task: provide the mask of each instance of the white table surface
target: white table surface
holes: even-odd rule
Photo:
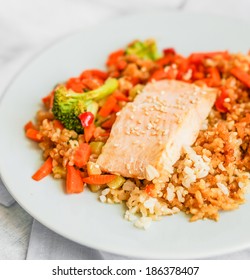
[[[249,21],[250,0],[143,0],[128,0],[124,1],[106,0],[94,0],[90,1],[86,0],[25,0],[21,1],[17,0],[0,0],[0,95],[3,93],[4,89],[14,75],[32,55],[57,39],[81,28],[95,24],[118,15],[127,14],[142,7],[142,3],[144,3],[144,9],[156,8],[179,8],[190,11],[198,11],[225,15]],[[25,259],[28,246],[30,234],[33,218],[27,213],[15,202],[12,206],[8,207],[0,206],[0,259]],[[249,258],[242,251],[231,255],[231,258],[242,259]],[[65,17],[69,23],[65,25]],[[42,13],[45,17],[40,17]]]

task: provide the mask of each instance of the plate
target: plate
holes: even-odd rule
[[[205,15],[173,12],[157,12],[148,14],[137,14],[113,20],[72,35],[62,40],[45,50],[31,61],[14,80],[6,91],[0,106],[0,127],[1,131],[0,146],[0,166],[1,176],[9,191],[21,206],[37,220],[52,230],[65,237],[86,246],[126,256],[141,258],[161,259],[205,258],[242,249],[250,246],[250,225],[249,221],[250,203],[248,202],[235,211],[222,213],[219,222],[207,220],[190,223],[184,214],[178,214],[153,223],[149,229],[145,231],[136,228],[130,223],[123,219],[124,210],[122,206],[99,203],[97,195],[87,191],[78,195],[66,195],[63,191],[63,182],[48,177],[38,183],[32,180],[31,176],[42,163],[41,154],[36,145],[27,140],[24,135],[23,127],[26,122],[33,118],[40,105],[40,99],[49,92],[58,81],[65,81],[68,77],[78,75],[83,70],[89,68],[104,68],[105,59],[110,52],[124,46],[129,42],[135,39],[155,38],[161,50],[165,47],[174,47],[181,53],[188,54],[195,51],[227,50],[237,52],[247,52],[250,46],[250,27],[244,23],[230,19]]]

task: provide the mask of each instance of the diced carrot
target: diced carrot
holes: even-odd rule
[[[99,136],[102,137],[109,137],[110,136],[110,132],[108,131],[102,133],[100,133]]]
[[[197,53],[193,53],[188,57],[190,58],[188,58],[191,63],[200,63],[206,58],[212,58],[219,55],[226,59],[229,57],[228,51],[217,51],[215,52],[208,52],[202,53],[204,52]]]
[[[54,91],[54,90],[51,92],[46,96],[42,98],[42,102],[44,103],[45,107],[49,109],[53,107]]]
[[[71,89],[76,92],[78,93],[82,93],[84,88],[84,86],[79,78],[71,77],[73,78],[68,79],[67,83],[66,84],[67,89]]]
[[[115,175],[93,175],[82,179],[82,181],[88,184],[106,184],[114,180],[117,176]]]
[[[85,143],[82,143],[78,146],[80,147],[75,151],[74,159],[74,163],[76,166],[80,168],[86,165],[89,159],[91,152],[91,148],[89,144]]]
[[[155,185],[154,184],[150,184],[146,186],[145,191],[149,196],[153,196],[153,192],[155,188]]]
[[[121,108],[117,102],[113,108],[112,112],[116,113],[120,111],[121,109]]]
[[[215,67],[211,67],[207,69],[208,73],[209,73],[210,77],[209,76],[208,86],[215,87],[220,86],[221,84],[221,79],[220,74],[217,68]]]
[[[155,71],[150,78],[149,82],[150,81],[154,80],[156,81],[164,79],[174,79],[176,75],[175,71],[176,70],[171,67],[167,70],[166,70],[162,68],[158,70]]]
[[[84,186],[81,175],[80,171],[72,166],[67,165],[66,170],[67,168],[66,181],[66,193],[71,194],[75,193],[79,193],[83,192],[84,188]]]
[[[117,103],[117,101],[113,95],[110,95],[107,99],[105,103],[101,108],[99,112],[99,115],[103,117],[107,117],[112,111]]]
[[[94,134],[94,132],[96,128],[94,123],[91,123],[89,126],[84,128],[84,131],[85,141],[88,143],[93,136]]]
[[[110,118],[104,122],[103,122],[101,126],[104,128],[111,128],[113,125],[116,119],[116,115],[114,114],[112,114]]]
[[[65,129],[64,128],[63,124],[58,120],[53,120],[53,124],[55,128],[57,128],[61,130]]]
[[[127,62],[124,60],[120,60],[117,62],[117,66],[118,70],[122,71],[123,70],[127,67]]]
[[[165,56],[156,61],[156,62],[159,66],[163,67],[170,64],[173,60],[172,54],[171,56],[167,55],[169,56]]]
[[[228,94],[225,88],[223,88],[222,87],[220,96],[216,99],[215,104],[215,108],[216,106],[217,111],[224,113],[228,112],[228,110],[224,105],[225,100],[228,96]]]
[[[104,82],[104,81],[98,78],[91,78],[87,79],[84,79],[81,81],[84,86],[84,88],[89,88],[87,89],[93,90],[101,86]]]
[[[27,130],[33,128],[31,129],[35,129],[35,127],[32,121],[29,121],[29,122],[25,124],[24,129],[26,132]]]
[[[114,96],[116,100],[120,101],[124,101],[128,102],[129,100],[129,99],[126,95],[119,91],[115,91],[113,94],[113,96]]]
[[[26,133],[26,137],[36,142],[38,142],[42,141],[42,137],[38,130],[37,130],[33,128],[28,128],[30,129],[27,129]]]
[[[108,57],[106,64],[107,66],[111,66],[116,64],[118,61],[120,57],[124,55],[124,50],[122,49],[120,49],[116,51],[111,53]]]
[[[237,78],[239,80],[245,85],[250,88],[250,75],[244,71],[237,67],[236,67],[232,69],[231,70],[231,74]]]
[[[166,79],[167,75],[163,68],[156,70],[151,76],[149,80],[150,81],[154,80],[157,81],[162,79]]]
[[[91,70],[86,70],[81,73],[80,78],[81,79],[98,79],[105,80],[109,77],[108,76],[107,72],[102,71],[97,69],[89,69]]]
[[[50,174],[51,172],[52,174],[52,167],[53,169],[52,162],[52,158],[50,157],[48,157],[46,161],[43,164],[36,172],[32,177],[32,179],[37,180],[35,181],[39,181]]]

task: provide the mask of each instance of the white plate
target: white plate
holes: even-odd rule
[[[39,107],[41,97],[47,94],[56,83],[78,74],[84,69],[98,67],[103,68],[107,55],[111,52],[124,46],[135,38],[145,39],[151,37],[155,38],[159,44],[159,48],[174,47],[181,53],[187,54],[194,51],[217,50],[225,50],[247,52],[250,46],[250,27],[243,23],[228,19],[201,15],[172,13],[163,13],[140,14],[118,19],[84,31],[66,38],[49,48],[39,55],[19,74],[8,88],[0,106],[0,169],[2,178],[8,189],[21,206],[37,220],[54,231],[70,239],[87,246],[118,254],[142,258],[190,258],[207,257],[230,252],[250,246],[250,225],[249,221],[250,203],[248,202],[235,211],[222,213],[219,222],[208,221],[200,221],[193,223],[188,223],[188,218],[183,214],[163,218],[160,222],[154,222],[150,228],[146,231],[136,229],[133,225],[123,219],[124,209],[119,205],[109,205],[100,203],[97,199],[97,195],[87,191],[78,195],[66,195],[63,191],[63,183],[48,177],[38,183],[32,180],[31,176],[42,162],[41,153],[34,144],[27,140],[24,135],[23,126],[28,120],[32,119]]]

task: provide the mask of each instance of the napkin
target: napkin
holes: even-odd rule
[[[13,198],[6,189],[1,180],[0,178],[0,204],[1,204],[7,207],[11,206],[15,201]]]
[[[61,236],[50,230],[38,222],[39,221],[34,220],[33,222],[31,235],[26,260],[58,260],[56,259],[64,260],[110,260],[129,259],[128,257],[111,254],[107,252],[97,250],[84,246],[80,245]]]

